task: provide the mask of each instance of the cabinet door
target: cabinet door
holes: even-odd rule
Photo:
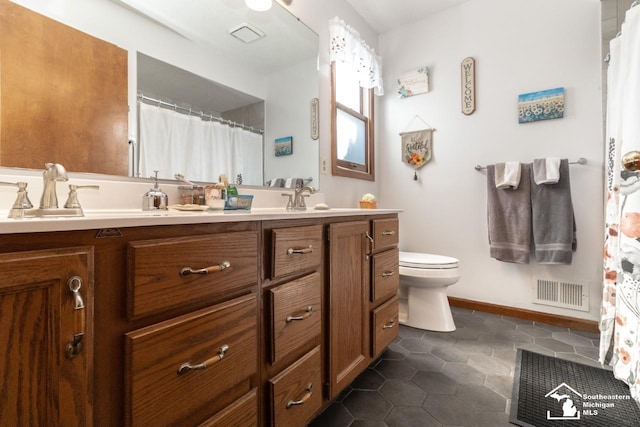
[[[368,303],[368,261],[366,253],[366,233],[369,229],[369,223],[365,221],[329,224],[330,265],[329,304],[329,388],[330,400],[334,397],[358,375],[369,364]]]
[[[90,375],[92,366],[93,248],[83,247],[64,249],[0,254],[0,355],[0,424],[19,426],[33,425],[46,426],[92,426]],[[74,336],[82,337],[77,346],[67,354],[66,347],[74,340]],[[69,288],[70,284],[75,288],[79,287],[75,294]]]

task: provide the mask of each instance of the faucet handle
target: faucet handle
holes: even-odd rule
[[[0,185],[5,186],[14,186],[18,187],[17,197],[11,209],[29,209],[33,207],[31,202],[28,197],[27,188],[28,182],[15,182],[17,183],[9,182],[0,182]]]
[[[288,197],[288,200],[286,208],[288,210],[292,210],[293,206],[293,195],[288,193],[281,193],[281,196],[286,197]]]
[[[65,208],[80,209],[81,207],[77,195],[77,189],[93,189],[98,190],[100,186],[96,185],[81,185],[69,184],[69,194],[66,202],[64,206]]]

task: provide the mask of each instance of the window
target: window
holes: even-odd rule
[[[332,155],[332,175],[349,177],[373,181],[375,180],[374,167],[373,118],[373,89],[363,89],[359,83],[359,77],[352,67],[340,61],[334,61],[331,65]]]

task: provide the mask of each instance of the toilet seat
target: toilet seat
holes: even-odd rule
[[[424,253],[406,252],[399,252],[399,266],[414,269],[453,269],[458,268],[458,264],[459,260],[455,258],[441,255],[429,254]]]

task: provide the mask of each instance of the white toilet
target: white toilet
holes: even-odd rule
[[[459,281],[458,259],[439,255],[400,251],[399,256],[399,266],[400,282],[399,297],[400,301],[399,316],[399,322],[408,326],[426,330],[446,332],[455,331],[455,325],[447,297],[447,287]]]

